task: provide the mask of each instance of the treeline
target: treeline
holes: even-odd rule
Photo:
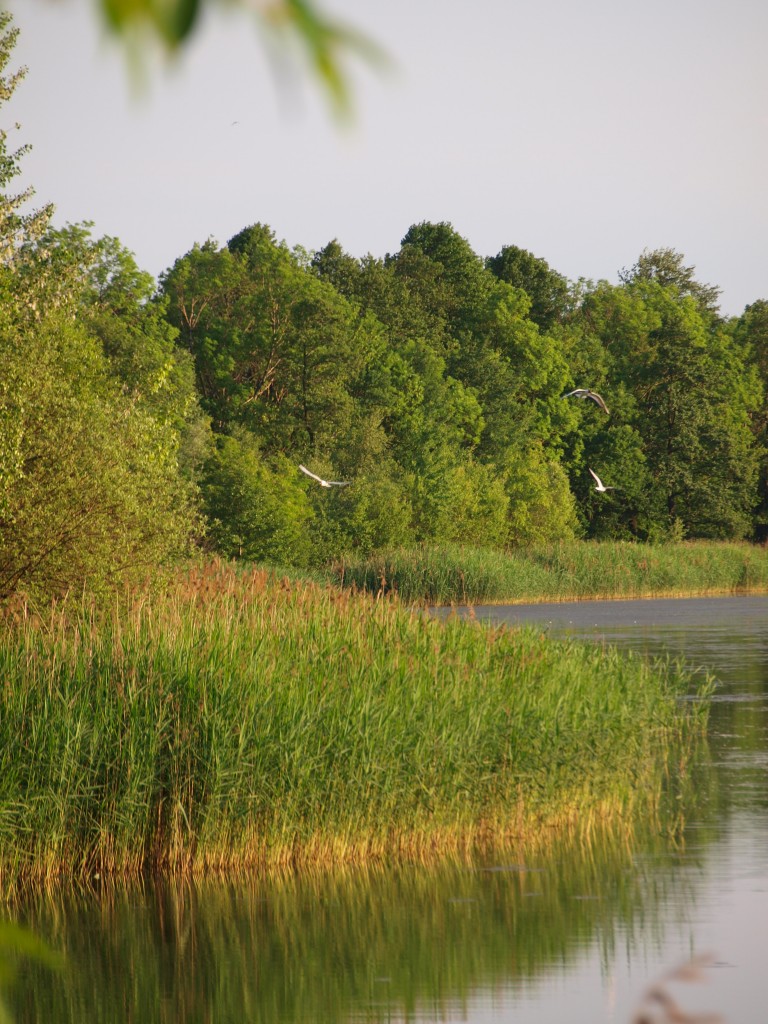
[[[454,541],[499,548],[580,537],[647,540],[763,538],[768,507],[767,459],[768,301],[756,301],[737,319],[720,315],[717,288],[700,283],[682,255],[668,248],[644,253],[617,283],[570,281],[514,244],[485,259],[447,222],[410,226],[394,254],[354,258],[333,241],[317,252],[287,248],[265,224],[250,225],[222,246],[209,240],[181,256],[156,284],[116,238],[93,239],[88,224],[53,229],[49,209],[22,215],[28,195],[8,190],[22,155],[1,132],[0,151],[0,600],[21,592],[41,597],[153,578],[197,546],[236,558],[307,568],[337,557],[427,541]],[[610,410],[563,395],[579,385],[600,391]],[[297,470],[300,462],[321,476],[353,483],[344,489],[323,489]],[[10,59],[16,32],[3,15],[0,72]],[[2,77],[2,97],[10,97],[19,75]],[[614,491],[596,494],[589,467]]]

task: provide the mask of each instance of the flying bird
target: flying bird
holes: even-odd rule
[[[313,473],[304,466],[300,464],[299,469],[304,473],[318,482],[323,487],[328,488],[335,486],[343,487],[348,486],[350,482],[334,481],[327,481]]]
[[[563,396],[564,398],[575,397],[582,399],[590,398],[607,414],[609,411],[602,397],[596,392],[589,388],[577,388]]]
[[[590,473],[595,481],[595,490],[599,492],[605,492],[609,490],[616,489],[614,486],[605,486],[602,482],[598,476],[592,469],[588,467]]]

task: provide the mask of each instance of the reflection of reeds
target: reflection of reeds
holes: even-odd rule
[[[499,552],[456,545],[426,546],[381,553],[359,562],[346,562],[337,568],[337,579],[372,591],[395,590],[403,599],[437,604],[623,597],[674,596],[697,594],[765,592],[768,588],[768,549],[744,543],[727,542],[686,542],[655,545],[624,542],[574,542]]]
[[[697,982],[707,978],[703,969],[713,964],[712,954],[701,954],[667,973],[648,988],[638,1009],[632,1019],[632,1024],[722,1024],[723,1018],[718,1014],[691,1012],[683,1010],[668,988],[671,982]]]
[[[644,886],[633,868],[633,850],[638,846],[665,855],[656,827],[640,818],[631,838],[621,828],[597,827],[590,837],[557,834],[546,841],[518,844],[492,862],[447,858],[429,867],[383,864],[288,872],[233,880],[177,878],[157,885],[146,879],[141,886],[105,885],[98,894],[57,890],[29,895],[24,901],[26,921],[55,948],[67,951],[66,972],[54,974],[37,965],[27,976],[25,1021],[80,1021],[94,1019],[88,1007],[99,1006],[99,1020],[157,1020],[158,991],[163,993],[164,1021],[201,1021],[212,1001],[215,1020],[315,1024],[338,1021],[449,1020],[458,1000],[473,992],[506,989],[532,993],[551,972],[578,959],[594,940],[614,947],[631,933],[655,950],[671,899],[680,900],[680,877],[671,864],[662,873],[657,865],[651,890]],[[573,893],[588,893],[597,899],[574,900]],[[370,1004],[381,998],[380,1013]]]

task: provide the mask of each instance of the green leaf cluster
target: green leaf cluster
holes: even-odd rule
[[[239,9],[250,18],[274,56],[285,62],[297,56],[322,89],[335,114],[345,116],[351,112],[351,95],[344,59],[353,54],[372,64],[385,64],[383,52],[362,33],[324,11],[315,0],[271,0],[267,3],[255,4],[242,0],[98,0],[102,19],[108,27],[125,45],[134,62],[142,67],[145,62],[145,43],[159,43],[164,50],[173,54],[187,44],[207,13],[214,9]]]

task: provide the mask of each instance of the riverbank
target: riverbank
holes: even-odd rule
[[[653,545],[624,542],[589,542],[581,541],[502,552],[456,545],[428,546],[384,552],[361,561],[345,561],[334,566],[333,577],[338,583],[377,593],[397,593],[405,602],[431,605],[513,603],[654,597],[673,597],[768,593],[768,547],[744,543],[697,541]]]
[[[707,704],[678,698],[709,685],[672,666],[654,671],[637,659],[573,644],[555,644],[535,631],[512,631],[456,621],[441,623],[408,610],[401,602],[219,565],[193,572],[162,597],[138,596],[98,618],[85,608],[62,607],[41,618],[23,612],[0,630],[0,667],[4,681],[0,722],[0,879],[3,887],[80,878],[245,869],[414,857],[508,835],[519,835],[584,816],[626,815],[637,797],[659,787],[666,742],[686,745],[704,729]]]

